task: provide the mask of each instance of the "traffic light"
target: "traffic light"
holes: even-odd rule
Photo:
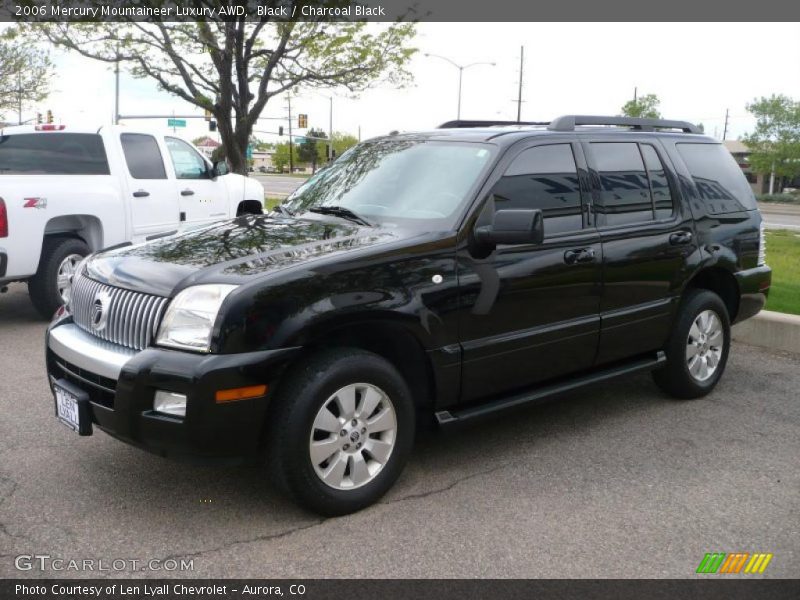
[[[303,128],[307,128],[308,118],[307,114],[299,114],[298,117],[298,127],[302,129]]]
[[[209,109],[205,109],[204,116],[205,120],[209,122],[212,120],[212,113]]]
[[[283,126],[279,126],[278,131],[279,136],[283,136],[284,134],[284,128]]]
[[[40,126],[43,122],[42,113],[38,112],[37,111],[36,119],[36,123]]]
[[[217,130],[217,122],[214,120],[209,120],[209,131],[212,132],[216,132]]]
[[[52,124],[54,122],[52,110],[49,110],[48,108],[46,115],[47,122],[48,124]]]

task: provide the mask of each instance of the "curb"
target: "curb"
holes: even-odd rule
[[[770,311],[762,311],[754,317],[732,326],[732,340],[759,346],[800,354],[800,316]]]

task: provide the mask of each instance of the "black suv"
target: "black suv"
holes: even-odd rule
[[[634,372],[651,370],[657,384],[675,398],[697,398],[710,392],[721,378],[729,351],[731,323],[753,316],[764,306],[772,275],[765,263],[762,220],[746,178],[725,148],[687,122],[567,115],[547,124],[452,122],[435,131],[385,136],[358,145],[313,176],[270,215],[250,215],[139,245],[108,249],[85,259],[74,278],[70,304],[59,311],[47,333],[47,367],[60,419],[85,436],[95,426],[115,437],[161,455],[226,460],[265,458],[278,485],[303,506],[326,515],[344,514],[372,504],[393,484],[407,461],[420,417],[449,425]]]

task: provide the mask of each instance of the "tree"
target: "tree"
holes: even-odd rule
[[[13,35],[7,35],[4,39],[0,39],[0,111],[13,110],[17,112],[19,124],[23,119],[23,110],[25,106],[43,101],[49,95],[49,83],[51,79],[52,64],[47,53],[34,46],[21,43],[19,39]]]
[[[322,138],[327,139],[327,135],[324,131],[317,129],[310,129],[305,137],[303,142],[298,145],[298,154],[300,161],[312,164],[312,173],[316,172],[317,163],[320,158],[321,151],[325,148],[324,143],[320,143],[317,138]]]
[[[656,94],[647,94],[636,98],[625,103],[621,109],[623,116],[632,117],[661,119],[661,115],[658,109],[660,102]]]
[[[228,21],[233,17],[223,15],[195,22],[139,22],[132,20],[109,23],[36,23],[33,36],[45,35],[51,42],[91,58],[110,63],[120,62],[127,65],[133,76],[152,79],[163,89],[202,109],[212,111],[233,171],[243,173],[246,169],[246,147],[256,121],[272,98],[299,87],[312,88],[343,86],[354,93],[380,82],[402,85],[412,78],[406,67],[415,50],[408,45],[416,32],[412,23],[370,24],[363,22],[304,22],[248,21],[247,15]],[[344,0],[306,0],[304,4],[316,4],[328,7],[349,4]],[[106,4],[98,0],[91,0],[93,5]],[[248,6],[240,0],[231,3]]]
[[[356,145],[358,143],[358,139],[354,136],[343,132],[333,132],[331,140],[332,139],[333,148],[335,157],[338,157],[351,147]]]
[[[751,152],[749,159],[752,169],[759,173],[775,173],[777,177],[790,179],[800,176],[800,103],[784,95],[773,95],[768,98],[762,97],[747,105],[747,110],[756,117],[756,129],[741,138]]]
[[[279,172],[283,172],[284,168],[289,165],[289,142],[281,142],[283,143],[276,144],[272,160],[273,165]],[[294,163],[299,162],[298,149],[296,145],[292,145],[292,152]]]

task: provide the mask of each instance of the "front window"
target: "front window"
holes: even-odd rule
[[[283,206],[298,215],[316,207],[343,207],[374,223],[422,228],[452,228],[471,192],[489,166],[492,153],[491,146],[472,143],[437,142],[403,139],[384,139],[358,145],[344,154],[335,162],[312,177],[286,200]]]
[[[209,178],[208,171],[208,166],[204,158],[188,144],[182,140],[172,137],[166,137],[166,143],[174,168],[176,179],[205,179]]]

